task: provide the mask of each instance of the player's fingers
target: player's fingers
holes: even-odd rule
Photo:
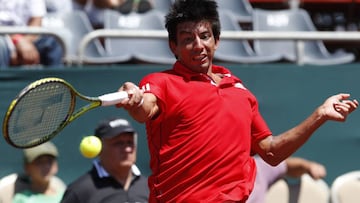
[[[358,108],[359,104],[360,103],[356,100],[352,100],[349,104],[351,106],[352,110],[356,110],[354,109]]]
[[[346,105],[335,105],[335,107],[336,111],[337,111],[343,114],[348,114],[350,111],[350,109],[348,105],[344,106]]]
[[[134,83],[130,82],[126,82],[117,90],[120,91],[128,91],[135,87],[137,87]]]
[[[127,110],[136,107],[141,106],[143,102],[143,90],[139,89],[139,87],[133,83],[131,82],[125,82],[119,89],[119,91],[125,91],[128,93],[129,97],[129,98],[124,100],[118,104],[117,103],[116,107],[121,108],[123,108]]]
[[[337,100],[340,101],[347,99],[350,97],[350,94],[346,93],[340,93],[334,96],[334,98],[335,96]]]
[[[124,99],[119,103],[115,105],[117,108],[125,108],[125,110],[128,103],[129,99],[130,98],[125,98],[127,99]]]
[[[354,110],[358,107],[359,103],[358,104],[357,100],[345,100],[343,103],[347,104],[351,110]]]
[[[347,111],[351,112],[357,108],[359,104],[358,103],[356,100],[344,100],[340,102],[339,102],[334,105],[336,109],[340,108]]]
[[[143,101],[143,91],[141,90],[136,86],[134,87],[130,90],[129,91],[129,99],[130,97],[129,104],[131,106],[137,106],[141,105],[141,104]]]

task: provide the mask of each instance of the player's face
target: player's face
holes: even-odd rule
[[[100,155],[101,157],[101,163],[106,167],[116,167],[114,168],[123,167],[130,167],[135,163],[136,159],[136,147],[134,141],[134,137],[133,133],[122,133],[121,135],[111,138],[107,139],[103,139],[103,147]]]
[[[198,22],[188,22],[180,23],[177,27],[177,42],[170,42],[170,47],[173,53],[177,56],[179,61],[188,68],[193,71],[206,74],[211,70],[212,62],[215,51],[218,45],[218,40],[215,39],[212,31],[210,22],[206,21],[202,21]]]

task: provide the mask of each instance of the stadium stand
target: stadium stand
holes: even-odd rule
[[[241,63],[260,63],[280,61],[281,55],[276,53],[266,54],[257,54],[252,48],[250,44],[247,40],[229,39],[221,39],[218,47],[215,53],[214,59],[220,61],[226,62]],[[219,10],[222,31],[240,31],[242,30],[238,22],[236,17],[233,13],[226,10]]]
[[[269,10],[295,9],[300,8],[306,10],[309,14],[317,30],[322,31],[359,31],[360,27],[360,12],[358,12],[360,8],[360,0],[290,0],[286,1],[282,0],[249,0],[249,1],[253,8]],[[340,48],[344,49],[355,54],[357,62],[360,58],[360,43],[356,41],[343,41],[324,41],[325,46],[332,52]]]
[[[350,171],[339,176],[334,180],[331,186],[331,203],[358,203],[360,199],[360,171]]]
[[[174,0],[153,0],[153,4],[154,4],[153,8],[156,10],[160,11],[160,12],[164,13],[168,12],[169,9],[173,1]]]
[[[330,199],[330,189],[327,183],[323,179],[315,180],[307,174],[303,174],[299,182],[292,182],[288,180],[281,179],[274,183],[269,189],[266,198],[266,203],[308,203],[312,202],[321,203],[329,203]]]
[[[252,6],[248,0],[217,0],[218,5],[219,9],[223,10],[227,10],[231,12],[236,16],[237,20],[241,23],[251,23],[252,21],[252,14],[253,10]]]
[[[138,62],[165,64],[171,64],[175,62],[175,58],[169,48],[167,38],[152,39],[146,38],[105,38],[105,47],[110,56],[115,58],[124,56],[128,56],[128,60],[134,60]],[[105,29],[116,29],[139,30],[158,30],[166,32],[163,23],[163,16],[161,12],[153,10],[143,14],[133,13],[127,15],[123,15],[118,12],[108,10],[105,14]]]
[[[349,63],[355,60],[355,56],[351,53],[347,53],[342,50],[339,50],[334,53],[329,52],[321,40],[312,40],[301,42],[302,48],[301,54],[296,51],[299,44],[294,40],[254,40],[254,49],[256,52],[264,54],[277,53],[282,55],[284,60],[287,60],[293,62],[297,61],[297,57],[300,57],[300,64],[327,65],[331,65]],[[281,32],[292,31],[317,31],[310,17],[306,11],[302,9],[293,9],[274,11],[271,10],[255,9],[253,13],[253,29],[256,31],[277,31]]]
[[[43,27],[47,28],[54,31],[62,33],[61,35],[64,41],[67,48],[67,52],[64,58],[66,64],[76,63],[78,58],[78,50],[79,44],[83,37],[90,32],[94,30],[93,29],[87,16],[83,11],[77,10],[76,11],[63,13],[50,13],[45,16],[42,23]],[[98,39],[90,43],[86,50],[86,55],[87,57],[85,61],[89,63],[104,63],[111,62],[105,56],[105,51]]]

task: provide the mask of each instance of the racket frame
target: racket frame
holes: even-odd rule
[[[54,77],[50,77],[48,78],[44,78],[31,83],[22,90],[11,103],[4,117],[2,130],[3,132],[3,136],[8,143],[13,146],[17,148],[28,148],[36,146],[50,140],[54,137],[70,123],[88,111],[97,107],[101,106],[102,102],[98,97],[91,97],[85,96],[81,94],[69,83],[62,79]],[[11,116],[18,103],[29,93],[36,88],[50,82],[55,82],[60,83],[66,86],[69,90],[71,94],[71,102],[69,110],[65,118],[53,132],[36,140],[25,145],[21,145],[14,143],[11,139],[8,131],[9,127],[8,123]],[[76,103],[76,96],[90,103],[83,106],[75,111]]]

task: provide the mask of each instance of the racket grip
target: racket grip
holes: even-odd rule
[[[119,91],[121,92],[116,92],[102,95],[98,97],[101,101],[101,106],[109,106],[114,105],[119,103],[124,99],[128,98],[128,96],[127,92],[123,91]]]

